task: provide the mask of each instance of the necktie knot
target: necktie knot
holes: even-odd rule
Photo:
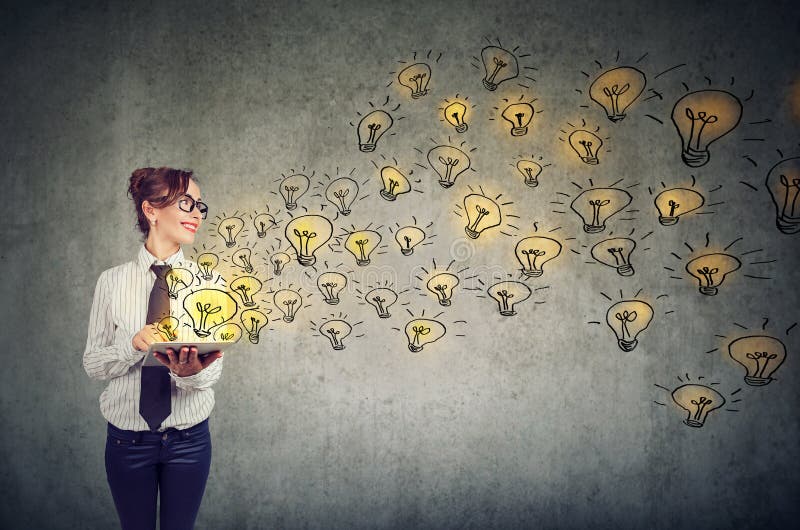
[[[171,268],[169,265],[159,265],[153,264],[150,268],[156,275],[159,278],[164,278],[166,274]]]

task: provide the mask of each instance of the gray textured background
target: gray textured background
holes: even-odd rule
[[[247,2],[112,2],[3,8],[2,19],[2,143],[2,327],[6,344],[0,383],[2,431],[0,526],[7,528],[110,528],[118,524],[103,468],[105,425],[96,403],[104,384],[90,381],[80,367],[92,294],[99,272],[134,257],[138,241],[125,188],[131,169],[154,164],[194,168],[214,213],[281,207],[274,180],[294,167],[330,174],[355,168],[359,181],[370,178],[369,194],[346,223],[435,221],[436,243],[401,261],[387,230],[390,250],[374,262],[409,291],[402,300],[414,311],[438,312],[431,298],[418,296],[413,268],[458,257],[480,275],[493,266],[514,270],[513,239],[497,237],[466,244],[453,208],[470,184],[513,199],[522,235],[530,235],[533,220],[577,238],[536,285],[550,285],[514,318],[501,319],[490,302],[462,289],[444,318],[469,322],[420,355],[410,355],[401,334],[405,307],[384,323],[351,296],[337,309],[363,322],[345,350],[335,353],[309,326],[331,313],[317,297],[292,326],[276,324],[257,347],[241,346],[227,357],[211,422],[215,456],[197,528],[342,527],[737,528],[789,527],[797,518],[800,370],[797,335],[783,333],[798,317],[798,238],[778,233],[770,200],[761,184],[779,149],[797,156],[799,95],[789,93],[799,74],[798,10],[788,2],[662,2],[656,7],[633,1],[604,6],[597,2],[342,2],[302,5]],[[577,216],[552,214],[554,195],[590,177],[607,184],[622,176],[633,188],[638,220],[618,223],[619,233],[655,231],[632,279],[589,264]],[[789,347],[789,357],[771,385],[739,391],[738,413],[715,411],[703,429],[688,429],[676,407],[656,406],[670,397],[654,385],[678,386],[678,376],[717,382],[726,397],[743,385],[741,372],[721,351],[721,336],[739,331],[734,322],[759,330],[764,318]],[[435,114],[442,99],[459,92],[478,106],[467,141],[476,148],[475,170],[446,191],[417,166],[423,195],[388,206],[378,198],[374,162],[383,154],[410,168],[447,130]],[[745,97],[753,89],[741,127],[714,145],[711,164],[691,172],[680,162],[678,138],[667,116],[684,83],[702,89],[705,76]],[[488,120],[500,97],[518,97],[519,86],[488,94],[470,60],[486,43],[484,36],[521,49],[538,70],[531,92],[541,109],[528,136],[514,141]],[[763,259],[777,262],[740,271],[774,277],[772,281],[733,277],[716,298],[702,297],[690,282],[671,280],[662,266],[676,264],[669,252],[687,256],[684,241],[701,246],[706,233],[723,246],[741,235],[738,251],[763,248]],[[652,84],[664,95],[639,106],[616,127],[574,90],[589,86],[583,72],[612,64],[619,49],[621,65],[649,54],[641,64],[649,76],[683,62],[687,65]],[[693,173],[706,189],[722,183],[715,215],[689,217],[670,230],[658,226],[646,187],[684,181]],[[609,303],[599,293],[631,295],[641,288],[651,297],[661,294],[655,319],[632,354],[619,351],[602,320]],[[387,96],[402,104],[394,131],[371,156],[358,152],[350,120]],[[558,129],[583,118],[604,128],[610,150],[596,168],[580,167],[557,139]],[[414,103],[389,82],[400,61],[427,50],[444,53],[433,74],[431,95]],[[514,155],[540,153],[551,163],[537,190],[527,189],[509,165]],[[330,255],[330,262],[353,268],[346,255]]]

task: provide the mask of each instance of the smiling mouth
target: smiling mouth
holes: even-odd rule
[[[196,233],[197,229],[197,225],[195,225],[191,223],[181,223],[186,229],[193,233]]]

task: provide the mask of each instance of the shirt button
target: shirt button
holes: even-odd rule
[[[168,438],[168,434],[164,433],[166,434],[163,434],[162,439],[166,441]]]

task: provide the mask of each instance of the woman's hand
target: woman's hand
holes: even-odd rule
[[[177,377],[184,377],[194,375],[207,367],[217,359],[222,357],[222,352],[218,350],[211,352],[203,357],[199,357],[197,348],[185,346],[181,348],[180,353],[176,353],[172,348],[166,348],[166,354],[159,352],[154,352],[154,356],[163,364],[169,368]]]
[[[137,350],[145,352],[149,349],[150,345],[155,342],[163,342],[163,338],[157,329],[156,324],[147,324],[134,336],[131,342],[133,347]]]

